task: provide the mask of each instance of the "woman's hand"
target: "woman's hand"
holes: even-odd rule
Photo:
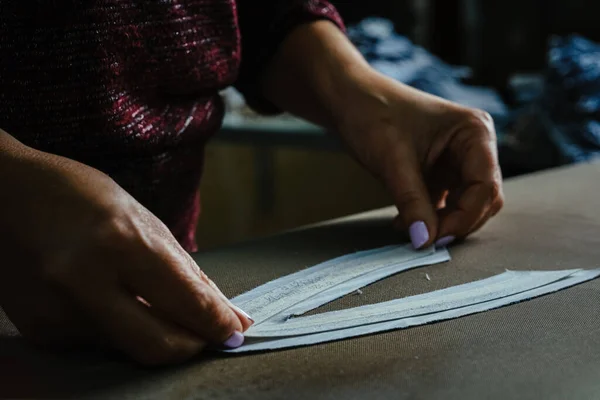
[[[287,37],[267,69],[262,81],[265,97],[281,108],[321,125],[338,134],[353,155],[368,169],[383,181],[392,194],[399,211],[397,226],[409,233],[415,247],[419,248],[437,242],[443,245],[474,232],[501,209],[503,202],[501,176],[496,153],[496,141],[493,122],[487,114],[479,110],[469,109],[413,89],[383,76],[372,69],[357,50],[337,27],[328,21],[316,21],[299,26]]]
[[[0,304],[23,335],[37,343],[66,346],[81,344],[107,345],[119,349],[143,364],[162,364],[182,361],[196,354],[208,344],[239,346],[243,340],[242,334],[253,322],[226,298],[175,240],[165,225],[105,175],[96,170],[71,160],[39,152],[26,147],[0,130],[0,183],[3,193],[0,197],[0,251],[3,258],[0,268]]]
[[[414,247],[419,248],[432,244],[446,245],[456,239],[463,238],[478,229],[501,209],[503,204],[502,179],[497,157],[495,129],[491,117],[483,111],[463,107],[413,89],[371,71],[348,83],[347,101],[340,104],[336,116],[336,130],[354,155],[365,167],[382,180],[391,193],[399,211],[396,226],[409,232]]]

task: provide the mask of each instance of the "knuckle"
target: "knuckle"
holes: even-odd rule
[[[492,212],[492,216],[496,215],[497,214],[501,211],[504,206],[505,202],[504,196],[501,193],[500,195],[496,200],[493,206]]]
[[[112,216],[108,217],[98,224],[95,233],[95,239],[99,244],[113,248],[118,248],[126,246],[134,240],[136,236],[136,233],[132,223],[126,219],[118,216]]]
[[[487,112],[483,110],[479,109],[473,109],[471,110],[473,122],[475,123],[479,123],[488,125],[492,123],[493,123],[493,119],[491,115]]]
[[[492,202],[496,202],[502,196],[502,192],[500,183],[495,181],[490,181],[492,182],[487,182],[485,186],[488,193],[488,195]]]
[[[400,212],[409,212],[418,205],[421,200],[421,197],[416,191],[408,189],[397,191],[396,196],[396,204]]]
[[[505,197],[503,192],[501,188],[499,190],[498,196],[496,197],[496,201],[499,209],[502,209],[505,203]]]
[[[483,110],[479,109],[468,109],[466,117],[466,122],[468,126],[479,134],[489,138],[495,140],[496,136],[495,132],[494,123],[492,116],[487,112]]]
[[[192,260],[191,260],[190,264],[193,269],[196,270],[202,280],[203,281],[208,283],[212,282],[210,279],[202,269]]]

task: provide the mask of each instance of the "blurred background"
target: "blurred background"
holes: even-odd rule
[[[567,164],[592,160],[600,154],[600,45],[600,25],[597,21],[600,2],[577,0],[400,0],[333,1],[347,23],[349,36],[373,67],[383,73],[417,88],[463,104],[487,110],[494,117],[499,138],[499,153],[504,175],[510,177]],[[222,131],[207,148],[205,172],[201,187],[203,207],[198,233],[200,250],[274,233],[319,221],[392,204],[383,188],[342,151],[336,142],[317,127],[285,115],[267,118],[254,115],[235,91],[229,89],[223,93],[228,110]]]

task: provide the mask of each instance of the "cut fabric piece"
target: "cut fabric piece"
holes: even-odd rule
[[[301,317],[297,316],[359,289],[364,286],[394,274],[418,267],[447,261],[451,258],[445,249],[439,250],[433,248],[415,252],[410,245],[404,246],[390,246],[378,249],[360,252],[337,258],[267,283],[231,300],[251,314],[256,322],[245,334],[247,342],[239,348],[224,351],[234,353],[277,349],[314,344],[430,323],[486,311],[546,294],[598,277],[600,270],[526,271],[510,271],[488,278],[432,292],[381,303]]]
[[[282,323],[276,320],[268,320],[257,326],[252,328],[246,333],[246,337],[270,337],[303,335],[340,329],[361,325],[365,325],[434,313],[481,303],[521,293],[531,289],[549,284],[573,274],[576,270],[550,272],[520,271],[510,271],[485,279],[428,293],[380,303],[338,311],[329,312],[298,318],[291,318]]]
[[[415,317],[396,320],[375,324],[308,335],[274,338],[270,339],[248,338],[242,347],[226,351],[234,353],[271,350],[316,344],[387,331],[406,328],[460,317],[490,310],[555,292],[598,277],[600,274],[600,270],[582,270],[566,278],[545,286],[511,296],[474,305]]]
[[[295,306],[299,306],[303,301],[308,300],[306,306],[293,309],[295,313],[302,313],[334,300],[362,287],[391,275],[417,267],[449,261],[450,257],[446,250],[436,250],[432,248],[420,251],[414,251],[411,245],[403,246],[389,246],[377,249],[359,252],[336,258],[331,260],[270,282],[232,299],[232,302],[244,310],[253,317],[256,325]],[[318,294],[322,296],[309,300],[314,296]]]

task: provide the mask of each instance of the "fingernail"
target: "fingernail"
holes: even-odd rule
[[[254,319],[247,314],[247,313],[237,306],[232,303],[231,303],[234,308],[241,314],[244,316],[254,324]]]
[[[448,235],[437,240],[435,244],[436,247],[445,247],[452,243],[455,239],[455,236],[451,235]]]
[[[429,234],[427,228],[427,227],[423,221],[417,221],[412,224],[409,229],[409,234],[414,248],[417,249],[421,248],[424,244],[428,242],[429,238]]]
[[[235,331],[231,336],[231,337],[224,342],[223,345],[228,348],[232,349],[240,347],[243,343],[244,342],[244,338],[243,334],[238,331]]]
[[[247,313],[237,306],[229,299],[225,296],[221,290],[216,286],[212,280],[208,279],[209,284],[218,294],[230,307],[244,316],[251,321],[252,325],[253,324],[255,323],[254,319],[247,314]]]

